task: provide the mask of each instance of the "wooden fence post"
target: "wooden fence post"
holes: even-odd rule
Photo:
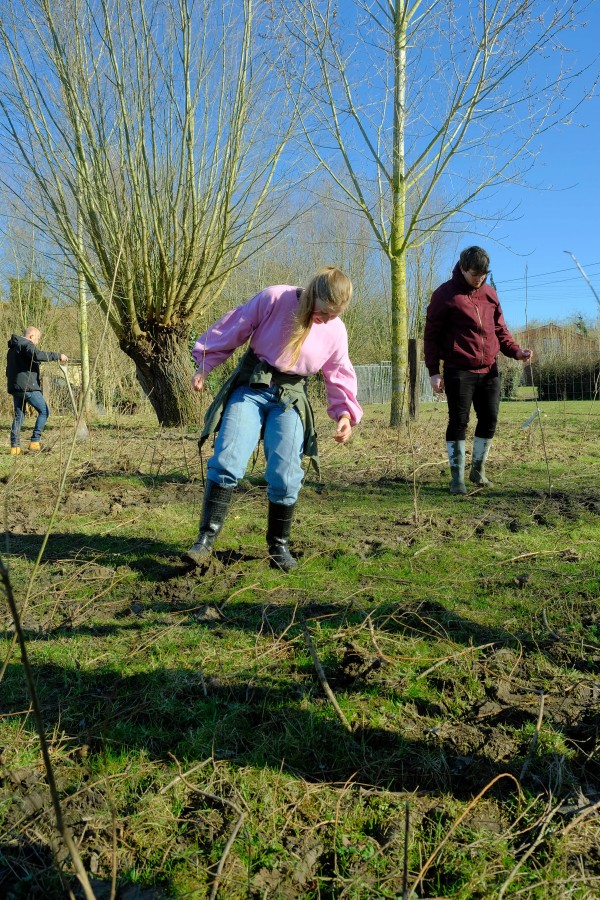
[[[420,387],[419,357],[417,339],[413,338],[409,338],[408,343],[408,359],[409,381],[409,416],[411,420],[417,420],[419,411]]]

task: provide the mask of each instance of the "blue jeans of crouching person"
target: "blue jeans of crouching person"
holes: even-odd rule
[[[268,499],[273,503],[292,507],[297,500],[304,474],[301,463],[304,443],[304,429],[300,415],[294,406],[287,406],[278,400],[278,386],[256,388],[249,385],[241,385],[233,391],[228,401],[215,443],[213,455],[207,465],[207,479],[221,486],[233,488],[244,475],[249,461],[262,433],[266,465],[265,477],[268,487]]]

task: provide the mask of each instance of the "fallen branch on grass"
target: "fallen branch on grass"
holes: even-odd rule
[[[502,885],[498,894],[498,900],[502,900],[508,888],[520,869],[526,861],[543,841],[552,819],[560,809],[560,805],[556,807],[548,812],[541,826],[539,834],[527,850],[519,860]]]
[[[374,627],[371,618],[371,613],[369,613],[366,618],[366,620],[369,630],[372,643],[377,653],[379,659],[383,662],[387,664],[393,663],[393,660],[385,655],[381,650],[377,642],[375,635]]]
[[[453,824],[445,836],[422,866],[415,880],[409,889],[407,895],[407,900],[411,900],[418,886],[422,881],[426,873],[437,856],[461,823],[476,805],[479,801],[491,788],[495,783],[504,778],[512,780],[520,792],[520,786],[516,779],[510,773],[501,773],[491,780],[469,804],[466,808]]]
[[[312,659],[320,681],[324,691],[340,720],[348,732],[352,735],[352,729],[341,708],[328,682],[322,665],[317,654],[305,621],[302,619],[300,624],[305,638],[308,649]]]
[[[501,566],[517,561],[528,558],[531,558],[544,555],[557,555],[572,554],[573,552],[572,548],[562,548],[564,549],[541,551],[535,551],[522,554],[493,564],[496,566]]]
[[[562,833],[563,838],[571,831],[582,821],[594,812],[600,810],[600,801],[588,806],[572,821],[566,826]]]
[[[186,772],[182,774],[178,761],[171,754],[171,758],[176,762],[179,772],[179,774],[159,790],[158,794],[164,794],[174,786],[181,780],[185,783],[184,779],[194,772],[202,768],[212,761],[212,757],[209,758],[195,765]]]
[[[174,755],[169,753],[170,758],[175,762],[179,773],[178,777],[189,790],[217,804],[227,806],[233,810],[238,814],[238,818],[228,839],[218,864],[213,878],[209,900],[216,900],[217,895],[225,863],[239,831],[246,817],[247,813],[238,806],[234,802],[197,787],[189,782],[181,769],[179,762]]]
[[[496,642],[492,642],[474,647],[470,647],[451,655],[443,657],[437,660],[435,664],[431,666],[426,670],[418,675],[416,680],[423,678],[430,674],[446,662],[457,658],[470,652],[486,649],[494,646]]]
[[[209,900],[216,900],[218,890],[224,866],[228,855],[246,816],[246,812],[242,811],[230,835],[218,864],[213,881]]]
[[[549,635],[553,638],[558,641],[562,641],[559,635],[551,629],[549,625],[545,608],[542,611],[542,621],[545,628]]]

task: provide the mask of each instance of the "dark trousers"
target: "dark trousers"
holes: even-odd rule
[[[445,394],[447,398],[449,419],[446,434],[446,441],[464,440],[469,419],[471,405],[473,405],[477,419],[475,436],[490,439],[494,436],[498,417],[501,390],[500,377],[495,364],[489,373],[482,374],[460,369],[444,369]]]

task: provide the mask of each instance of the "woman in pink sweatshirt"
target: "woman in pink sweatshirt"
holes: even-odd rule
[[[207,481],[198,540],[181,558],[198,567],[206,562],[224,522],[235,486],[245,473],[251,455],[262,435],[264,446],[269,503],[267,541],[271,565],[288,573],[297,564],[288,547],[297,497],[303,481],[302,456],[307,454],[318,469],[318,460],[312,412],[306,392],[307,377],[321,370],[325,380],[329,415],[337,424],[334,439],[344,444],[363,415],[357,399],[356,375],[348,356],[348,335],[339,315],[348,307],[352,293],[352,283],[339,269],[329,266],[320,269],[305,288],[287,285],[268,286],[244,304],[228,312],[198,339],[192,352],[198,368],[191,382],[194,391],[202,391],[208,374],[248,340],[249,346],[236,370],[217,395],[207,413],[200,443],[216,432],[214,452],[207,466]]]

